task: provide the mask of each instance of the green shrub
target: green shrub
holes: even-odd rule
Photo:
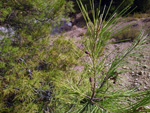
[[[64,75],[72,67],[78,64],[77,60],[81,54],[77,58],[74,52],[75,47],[70,41],[57,39],[54,43],[54,46],[57,42],[57,46],[50,47],[50,38],[46,38],[48,37],[53,24],[59,23],[60,19],[64,17],[67,18],[67,13],[72,11],[72,3],[65,0],[32,0],[34,1],[28,0],[0,0],[0,26],[13,29],[14,34],[8,35],[4,34],[2,35],[7,37],[0,39],[0,92],[0,112],[20,112],[24,113],[29,112],[44,112],[48,111],[53,112],[55,108],[55,104],[56,102],[54,98],[55,97],[53,80],[55,77]],[[70,47],[70,49],[66,49],[64,53],[63,48],[58,48],[60,43],[62,47]],[[73,55],[68,56],[69,53]],[[80,53],[79,49],[77,53]]]
[[[50,31],[50,28],[60,21],[61,18],[66,17],[67,17],[68,12],[69,12],[73,11],[72,6],[72,2],[68,2],[65,0],[60,0],[62,1],[56,0],[24,0],[26,1],[22,0],[1,0],[0,3],[0,25],[8,28],[12,28],[13,29],[15,34],[14,35],[13,37],[14,43],[22,45],[24,42],[29,43],[30,43],[31,40],[37,40],[41,38],[44,38],[49,35]]]
[[[53,47],[50,46],[49,41],[50,43],[50,38],[43,39],[35,42],[30,46],[23,47],[19,47],[13,46],[10,39],[8,38],[4,38],[4,39],[0,41],[1,46],[0,47],[0,51],[1,55],[0,60],[0,87],[1,85],[0,94],[0,105],[1,109],[0,112],[20,112],[24,113],[29,112],[45,112],[49,110],[49,112],[53,112],[55,109],[55,95],[53,79],[59,77],[57,76],[62,77],[72,70],[70,69],[79,63],[79,58],[80,58],[82,54],[81,53],[77,48],[75,50],[75,45],[72,44],[71,40],[63,40],[61,36],[53,42]],[[75,54],[74,51],[78,51],[78,54]]]

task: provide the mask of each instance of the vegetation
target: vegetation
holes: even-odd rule
[[[14,34],[6,35],[4,39],[0,39],[0,94],[0,112],[16,113],[17,112],[28,113],[36,112],[65,113],[63,112],[72,113],[112,113],[110,112],[118,113],[145,112],[150,110],[144,107],[150,104],[150,90],[142,91],[138,91],[136,89],[128,89],[124,86],[118,83],[119,75],[125,72],[119,68],[123,65],[126,65],[125,58],[132,55],[137,51],[133,51],[139,48],[146,42],[147,36],[143,31],[137,38],[133,39],[133,44],[121,53],[117,54],[113,58],[109,58],[110,55],[115,52],[115,50],[110,53],[106,50],[106,46],[110,43],[110,39],[121,31],[126,28],[115,29],[120,21],[119,17],[124,15],[129,9],[130,5],[127,5],[119,14],[115,11],[109,19],[107,16],[111,8],[112,1],[105,11],[104,9],[99,13],[102,7],[95,8],[93,0],[89,0],[92,14],[92,19],[89,18],[88,12],[80,0],[77,2],[86,22],[88,33],[85,42],[85,51],[84,56],[82,51],[77,48],[72,41],[62,36],[55,38],[48,36],[51,25],[59,21],[62,16],[66,15],[68,11],[67,9],[72,9],[72,4],[63,0],[61,2],[58,0],[36,0],[32,1],[28,0],[27,1],[11,0],[12,1],[2,0],[0,3],[1,14],[0,19],[1,25],[14,30]],[[74,67],[84,65],[84,68],[81,72],[76,70]]]
[[[73,113],[71,112],[80,113],[106,113],[110,112],[119,113],[124,112],[122,113],[149,111],[143,107],[149,104],[150,100],[148,99],[150,95],[149,91],[138,92],[134,89],[130,90],[124,87],[117,84],[118,75],[123,72],[118,68],[125,64],[125,59],[128,55],[132,55],[134,52],[133,50],[139,47],[145,42],[146,37],[142,32],[139,36],[127,50],[122,51],[122,53],[114,55],[116,56],[108,60],[108,58],[112,52],[108,54],[105,48],[107,44],[108,46],[109,41],[112,37],[116,31],[115,27],[117,26],[118,17],[123,15],[124,11],[118,14],[112,16],[108,21],[104,21],[106,17],[102,15],[105,13],[103,11],[100,15],[98,11],[95,16],[93,1],[91,0],[91,4],[93,17],[93,22],[89,17],[88,12],[83,5],[81,1],[78,1],[79,6],[87,24],[87,28],[90,36],[86,38],[86,43],[85,48],[88,49],[84,52],[87,54],[88,58],[84,59],[85,64],[83,72],[79,75],[75,77],[74,76],[63,78],[58,78],[56,82],[60,81],[59,84],[56,84],[56,89],[60,89],[62,91],[61,94],[57,94],[56,98],[57,98],[61,101],[59,109],[57,112],[68,112]],[[125,8],[128,10],[129,5]],[[113,53],[116,51],[114,49]],[[112,23],[114,23],[112,27]],[[142,108],[139,106],[143,106]],[[109,12],[109,7],[108,10]],[[107,10],[106,13],[107,15]]]
[[[137,37],[138,37],[140,30],[139,29],[130,27],[130,28],[124,30],[119,34],[113,37],[114,38],[115,38],[116,43],[123,42],[127,42],[132,41]]]
[[[7,33],[3,39],[0,39],[0,101],[0,112],[24,112],[45,112],[49,110],[53,111],[55,107],[54,99],[53,86],[52,80],[57,76],[61,76],[65,74],[72,66],[78,63],[77,59],[79,58],[74,53],[74,47],[70,40],[63,40],[63,36],[53,42],[53,48],[49,43],[53,40],[48,36],[52,26],[59,22],[62,17],[67,17],[68,12],[72,11],[72,3],[64,0],[33,0],[0,0],[0,25],[8,29],[13,29]],[[67,55],[71,53],[73,55]]]
[[[1,42],[1,46],[0,50],[1,54],[0,62],[1,60],[0,67],[0,83],[1,87],[0,100],[0,107],[2,108],[0,112],[32,112],[34,111],[43,112],[48,110],[53,111],[53,106],[55,105],[53,88],[54,86],[52,80],[58,76],[62,76],[66,74],[66,71],[70,71],[70,67],[77,65],[79,61],[77,60],[81,55],[78,50],[79,56],[76,56],[76,54],[74,54],[74,48],[73,44],[71,44],[70,40],[62,40],[62,36],[60,40],[60,38],[56,39],[53,43],[53,47],[50,46],[50,42],[49,38],[43,39],[32,43],[32,46],[24,47],[17,47],[13,46],[10,39],[6,38],[4,38]]]
[[[30,1],[32,0],[1,0],[0,3],[0,25],[5,27],[13,29],[15,32],[13,39],[14,37],[14,43],[21,45],[25,42],[29,44],[31,41],[29,40],[37,40],[45,37],[49,35],[49,31],[52,25],[54,26],[56,23],[60,21],[60,19],[64,17],[65,15],[67,18],[67,13],[71,11],[72,11],[72,2],[67,2],[64,0],[58,1],[60,0],[36,0]]]
[[[135,0],[134,3],[136,7],[137,5],[137,11],[139,12],[143,12],[150,11],[150,0],[142,0],[144,1],[139,0]]]
[[[119,8],[118,12],[120,11],[128,5],[129,5],[129,4],[133,6],[133,8],[136,7],[136,9],[131,13],[136,12],[145,12],[150,10],[150,0],[142,0],[144,1],[138,0],[113,0],[112,5],[110,11],[111,13],[123,2],[122,6]],[[110,2],[110,0],[94,0],[95,6],[96,7],[98,7],[100,2],[101,2],[101,6],[104,7],[106,5],[108,6]],[[83,4],[86,4],[86,6],[89,10],[90,8],[90,4],[88,0],[81,0]],[[74,5],[76,6],[74,6],[77,12],[81,12],[80,11],[76,2],[74,0]],[[73,0],[69,0],[71,1]],[[102,7],[101,9],[103,9]]]

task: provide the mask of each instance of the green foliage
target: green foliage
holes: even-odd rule
[[[67,40],[60,38],[56,39],[53,43],[53,47],[50,46],[50,38],[43,39],[35,42],[34,41],[32,45],[24,47],[17,47],[13,45],[12,44],[10,39],[8,38],[4,38],[4,39],[0,41],[0,51],[1,55],[0,60],[0,87],[1,85],[0,94],[0,108],[1,108],[0,112],[20,112],[24,113],[29,112],[45,112],[49,110],[49,112],[53,112],[55,108],[55,95],[53,79],[58,77],[63,77],[63,75],[67,75],[67,72],[71,69],[69,68],[73,67],[79,63],[79,57],[81,57],[81,52],[72,44],[71,40]],[[77,50],[78,54],[73,53]]]
[[[118,41],[118,43],[121,42],[132,41],[137,37],[138,37],[140,30],[139,29],[130,27],[130,28],[124,30],[116,36],[114,37],[117,43]]]
[[[116,9],[117,9],[119,5],[122,3],[121,8],[120,6],[119,10],[116,10],[119,12],[120,11],[128,5],[131,4],[133,4],[135,0],[113,0],[112,3],[111,9],[110,12],[112,12]],[[101,4],[101,10],[106,6],[104,5],[109,6],[110,4],[110,0],[94,0],[95,9],[99,7],[99,4]],[[85,7],[89,10],[87,11],[91,10],[90,4],[89,0],[81,0],[81,2],[85,5],[87,6]],[[74,6],[78,13],[79,11],[80,13],[80,10],[78,6],[77,2],[74,2]],[[69,0],[71,1],[73,0]]]
[[[121,113],[121,112],[125,113],[138,112],[148,111],[150,110],[143,107],[150,104],[150,99],[148,99],[150,95],[150,91],[136,91],[136,89],[129,90],[124,86],[118,83],[119,74],[123,74],[123,70],[119,69],[121,66],[125,65],[125,58],[135,53],[135,48],[140,48],[142,44],[146,42],[147,35],[142,32],[137,38],[135,38],[131,46],[120,53],[115,55],[113,58],[109,58],[112,53],[113,55],[115,51],[109,52],[104,48],[111,42],[109,42],[113,35],[118,33],[121,28],[116,30],[117,24],[120,20],[118,17],[122,16],[130,6],[127,6],[123,11],[118,14],[115,14],[116,12],[106,21],[105,20],[110,8],[105,12],[106,16],[105,17],[104,12],[100,13],[95,11],[93,6],[93,0],[90,1],[93,17],[93,22],[89,17],[88,12],[85,8],[80,0],[78,2],[78,3],[82,13],[87,25],[87,29],[90,37],[86,37],[86,45],[85,43],[86,52],[85,50],[86,56],[83,60],[84,64],[85,62],[84,68],[82,72],[78,74],[70,73],[70,77],[69,75],[61,77],[58,76],[55,82],[56,90],[58,90],[55,97],[58,101],[56,112],[79,113]]]
[[[124,8],[120,13],[114,12],[110,18],[106,18],[111,8],[111,4],[99,14],[99,10],[103,8],[98,8],[96,11],[92,0],[90,0],[90,3],[93,20],[90,19],[87,9],[83,6],[82,2],[78,0],[78,4],[85,19],[88,31],[88,35],[85,42],[86,55],[82,57],[82,52],[74,45],[72,41],[61,36],[52,40],[51,37],[46,37],[49,33],[50,25],[56,23],[62,16],[65,12],[65,9],[69,10],[73,6],[70,6],[70,2],[54,0],[33,0],[35,1],[27,0],[26,1],[20,0],[0,0],[0,7],[1,10],[0,15],[0,25],[13,28],[15,35],[1,39],[0,40],[0,94],[0,112],[20,112],[24,113],[29,112],[40,112],[61,113],[65,112],[70,113],[110,113],[108,112],[122,113],[150,111],[143,106],[150,104],[150,91],[145,91],[139,92],[134,89],[130,90],[121,85],[116,83],[120,74],[124,72],[118,68],[125,64],[125,59],[126,57],[135,53],[134,49],[140,48],[143,43],[145,43],[147,36],[143,32],[134,40],[132,45],[121,53],[117,54],[112,58],[108,58],[115,50],[110,53],[104,48],[110,43],[109,41],[113,36],[122,30],[122,28],[117,30],[117,23],[120,22],[120,16],[124,15],[129,9],[130,5]],[[81,68],[84,63],[84,68],[79,71],[75,68]]]
[[[112,5],[110,12],[110,13],[112,12],[123,2],[122,6],[119,8],[118,12],[120,11],[128,5],[130,4],[134,7],[138,7],[132,12],[145,12],[150,10],[150,0],[113,0]],[[110,2],[110,0],[94,0],[95,6],[96,7],[97,7],[99,6],[99,2],[101,2],[101,7],[103,7],[106,6],[104,5],[109,6]],[[81,0],[83,4],[85,4],[88,10],[89,9],[90,11],[90,4],[88,0]],[[76,2],[74,1],[74,8],[75,8],[77,12],[81,12],[80,11]],[[72,1],[73,1],[73,0],[69,0]],[[102,9],[104,8],[100,8]]]
[[[52,23],[53,25],[60,21],[61,18],[65,16],[66,18],[68,13],[69,12],[73,11],[71,2],[66,2],[66,0],[60,0],[62,1],[56,0],[13,0],[1,0],[0,3],[0,25],[8,28],[12,28],[14,31],[15,33],[14,40],[18,45],[18,42],[21,46],[23,42],[27,42],[27,43],[31,41],[31,39],[33,40],[37,40],[41,38],[43,38],[49,35],[49,33]]]
[[[68,12],[72,11],[72,3],[64,0],[58,1],[60,0],[0,0],[0,26],[13,29],[14,34],[6,35],[7,37],[0,40],[0,94],[0,112],[20,112],[24,113],[29,112],[53,112],[55,107],[56,102],[54,96],[55,96],[53,79],[57,76],[61,76],[71,69],[69,68],[77,65],[79,61],[77,60],[81,55],[79,49],[78,51],[79,55],[78,58],[74,52],[75,47],[70,40],[63,40],[64,38],[59,39],[55,40],[53,44],[57,46],[50,47],[50,42],[53,39],[47,38],[52,25],[59,23],[60,19],[67,16]],[[71,47],[68,49],[65,47]]]

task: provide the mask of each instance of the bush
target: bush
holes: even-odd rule
[[[62,1],[56,0],[32,0],[34,1],[28,0],[14,0],[1,0],[0,3],[0,25],[4,27],[11,28],[13,29],[15,33],[13,39],[16,44],[20,43],[18,44],[22,45],[25,42],[30,43],[31,40],[37,40],[41,38],[44,38],[49,35],[51,26],[54,25],[59,22],[61,18],[66,17],[67,17],[67,13],[72,11],[72,3],[70,2],[66,2],[66,0],[60,0]]]
[[[32,46],[24,47],[26,48],[22,47],[21,48],[13,46],[10,39],[8,38],[4,38],[4,39],[0,41],[1,46],[0,47],[0,51],[1,55],[0,60],[0,87],[1,85],[0,94],[0,105],[1,109],[0,112],[23,112],[21,113],[30,112],[45,112],[49,110],[49,112],[53,112],[55,109],[55,103],[56,105],[55,97],[55,93],[53,79],[59,77],[57,76],[62,77],[72,70],[70,69],[79,63],[79,57],[81,57],[81,52],[76,48],[76,50],[75,49],[75,45],[71,44],[71,40],[62,40],[62,36],[61,38],[56,39],[53,44],[52,48],[49,43],[50,38],[40,40],[36,42],[33,42]],[[73,52],[77,50],[78,50],[78,54],[73,54],[75,53]]]
[[[67,72],[71,70],[70,68],[78,64],[77,58],[73,51],[75,48],[71,41],[57,39],[53,44],[57,46],[50,47],[50,40],[53,40],[48,36],[52,26],[59,22],[61,18],[66,17],[68,12],[72,11],[72,3],[64,0],[59,1],[59,0],[23,0],[0,0],[0,26],[2,26],[9,29],[13,29],[13,33],[9,35],[4,34],[2,35],[7,37],[0,39],[0,55],[1,53],[0,62],[0,108],[0,112],[20,112],[24,113],[29,112],[53,112],[56,105],[53,79],[57,76],[62,76]],[[70,47],[70,49],[66,49],[64,53],[63,48],[58,48],[60,43],[62,47]],[[68,56],[69,53],[73,55]],[[77,53],[80,53],[79,49]]]

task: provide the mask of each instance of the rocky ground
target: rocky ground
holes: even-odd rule
[[[127,70],[129,71],[125,74],[119,75],[121,79],[121,84],[130,88],[137,87],[138,89],[136,90],[139,90],[150,89],[150,18],[135,18],[129,17],[131,18],[126,18],[126,21],[122,24],[125,25],[126,25],[133,22],[135,23],[131,26],[131,30],[134,29],[136,29],[136,31],[131,31],[131,33],[127,35],[125,33],[125,36],[131,35],[136,36],[132,34],[134,34],[139,33],[139,29],[146,29],[144,30],[148,33],[149,37],[146,44],[145,43],[146,48],[142,49],[140,53],[140,60],[138,57],[134,57],[135,61],[126,61],[129,62],[129,63],[134,65],[130,66],[123,66],[122,69]],[[71,25],[72,26],[63,26],[62,25],[61,30],[64,30],[63,35],[74,40],[76,44],[79,48],[84,50],[84,47],[82,43],[82,39],[87,30],[85,26],[85,21],[84,23],[83,18],[80,13],[79,15],[76,15],[76,19],[74,19]],[[124,42],[112,44],[108,45],[107,48],[110,52],[111,51],[115,49],[118,53],[127,48],[131,45],[132,41],[126,41],[128,42]],[[79,66],[75,69],[82,70],[83,66]],[[116,38],[115,36],[113,40],[116,40],[117,36]]]

